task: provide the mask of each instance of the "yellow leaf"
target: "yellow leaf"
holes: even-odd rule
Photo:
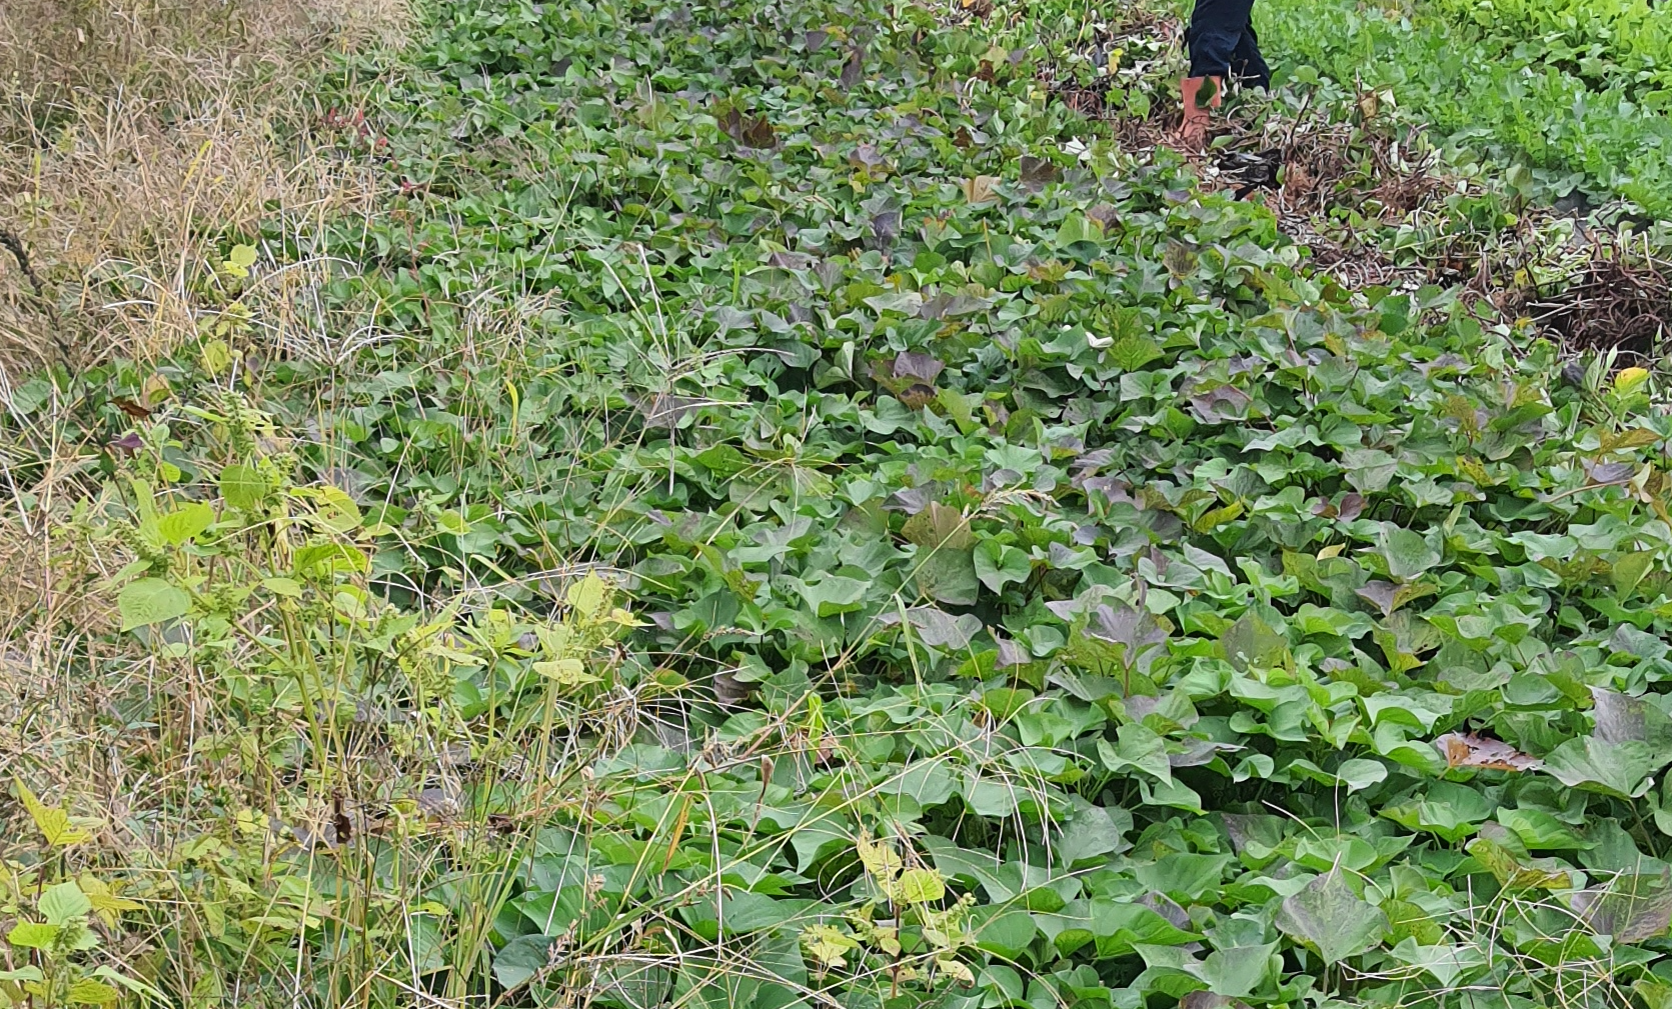
[[[46,807],[21,779],[13,779],[19,797],[48,845],[54,847],[65,847],[85,841],[91,837],[91,833],[73,823],[65,810]]]
[[[857,850],[866,871],[882,883],[886,889],[892,882],[901,869],[902,863],[899,855],[885,842],[873,842],[867,835],[861,835],[856,841]]]
[[[826,968],[843,966],[845,953],[858,947],[858,941],[831,925],[815,925],[802,930],[801,937],[803,948]]]
[[[580,659],[572,658],[565,658],[549,661],[537,662],[532,666],[536,672],[566,686],[574,686],[598,681],[599,677],[586,671],[584,663]]]
[[[107,1005],[115,1003],[120,995],[114,987],[89,978],[84,978],[73,982],[68,993],[68,1000],[71,1004],[88,1005]]]
[[[254,246],[240,244],[232,248],[227,259],[222,262],[222,273],[238,280],[247,277],[257,258],[257,251]]]
[[[89,873],[83,873],[76,881],[78,886],[87,897],[94,912],[110,927],[114,927],[121,912],[141,909],[143,905],[138,902],[120,896],[115,888]]]
[[[586,578],[572,584],[567,591],[567,602],[583,620],[594,620],[603,610],[609,594],[607,585],[595,574],[588,574]]]
[[[904,871],[900,877],[897,889],[901,900],[907,903],[919,904],[937,902],[944,898],[946,891],[944,883],[938,874],[934,870],[926,868],[913,868]]]
[[[951,959],[937,961],[937,968],[946,975],[953,978],[966,985],[973,985],[975,980],[974,976],[970,968],[960,961]]]
[[[1239,500],[1227,505],[1210,510],[1198,518],[1193,524],[1193,528],[1198,532],[1208,532],[1219,526],[1235,520],[1244,512],[1244,504]]]
[[[205,342],[201,349],[201,358],[204,369],[212,377],[218,376],[230,366],[232,359],[232,353],[225,341],[218,339],[212,339]]]
[[[627,627],[637,627],[646,626],[645,622],[639,620],[629,611],[623,608],[617,607],[612,609],[608,618],[610,622]]]
[[[877,927],[871,938],[876,946],[889,956],[899,956],[903,948],[897,936],[897,929]]]
[[[1629,394],[1638,390],[1648,381],[1649,373],[1646,369],[1639,367],[1632,367],[1621,370],[1616,377],[1614,383],[1616,392],[1622,394]]]
[[[484,660],[479,656],[438,643],[428,645],[423,649],[423,653],[437,658],[445,659],[459,665],[472,666],[479,666],[484,664]]]
[[[1605,452],[1653,445],[1662,440],[1660,435],[1651,429],[1643,428],[1634,428],[1620,433],[1606,432],[1601,437],[1601,447]]]
[[[1345,544],[1334,544],[1323,548],[1317,553],[1317,560],[1334,558],[1342,554]]]

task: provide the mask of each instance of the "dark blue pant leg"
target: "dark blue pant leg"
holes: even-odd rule
[[[1263,85],[1269,77],[1269,71],[1258,49],[1257,37],[1251,26],[1252,0],[1197,0],[1186,37],[1193,77],[1213,76],[1246,78]]]
[[[1270,86],[1270,70],[1259,49],[1257,34],[1250,22],[1240,37],[1231,62],[1231,68],[1234,76],[1244,83],[1264,89]]]

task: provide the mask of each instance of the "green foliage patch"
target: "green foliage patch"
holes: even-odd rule
[[[1296,72],[1303,81],[1318,73],[1344,84],[1391,91],[1411,122],[1431,129],[1439,139],[1492,165],[1534,168],[1545,189],[1563,197],[1578,187],[1602,197],[1623,196],[1659,219],[1672,204],[1672,185],[1662,153],[1672,141],[1667,38],[1672,12],[1642,2],[1566,3],[1559,0],[1448,0],[1387,8],[1332,1],[1320,4],[1280,0],[1261,6],[1262,29],[1276,61],[1304,65]]]
[[[1667,418],[1641,368],[1562,381],[1554,348],[1476,317],[1452,290],[1346,290],[1317,274],[1263,206],[1203,193],[1176,158],[1132,153],[1046,95],[1037,73],[1082,34],[1082,12],[1049,7],[977,16],[872,0],[498,3],[435,2],[432,37],[398,67],[372,67],[365,135],[343,139],[344,157],[378,158],[387,188],[378,214],[232,241],[201,346],[151,373],[130,365],[21,382],[10,406],[28,473],[31,422],[66,395],[111,489],[77,521],[133,555],[111,586],[121,625],[159,654],[209,669],[241,726],[284,725],[259,756],[332,795],[354,781],[329,761],[369,706],[392,724],[375,743],[402,753],[433,737],[521,767],[463,784],[478,832],[406,859],[411,830],[364,831],[338,809],[333,856],[297,853],[269,922],[242,881],[233,923],[169,941],[256,950],[198,996],[285,982],[291,960],[350,966],[304,985],[316,1001],[410,1004],[411,988],[511,1005],[1044,1006],[1620,1005],[1632,989],[1655,1009],[1672,993],[1666,766],[1672,759]],[[304,267],[328,272],[289,307],[301,319],[354,320],[264,360],[258,285]],[[372,965],[374,940],[403,957],[397,985]],[[320,915],[323,894],[351,895],[356,914]]]

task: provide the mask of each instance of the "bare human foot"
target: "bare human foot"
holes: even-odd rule
[[[1221,106],[1223,93],[1223,77],[1193,77],[1180,80],[1180,91],[1183,108],[1183,116],[1179,134],[1179,144],[1187,153],[1199,153],[1205,148],[1208,130],[1211,123],[1211,110]],[[1202,107],[1199,100],[1203,85],[1211,80],[1213,89],[1206,108]]]

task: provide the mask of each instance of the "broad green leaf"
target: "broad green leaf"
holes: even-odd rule
[[[914,761],[896,773],[892,773],[876,786],[878,793],[902,796],[915,800],[920,807],[927,808],[940,805],[950,799],[955,790],[955,781],[944,760],[935,758]]]
[[[1623,598],[1630,597],[1652,568],[1654,560],[1654,554],[1650,552],[1639,552],[1625,555],[1611,565],[1610,576],[1616,592]]]
[[[1443,988],[1454,988],[1460,979],[1488,963],[1486,952],[1472,945],[1418,945],[1414,938],[1407,937],[1394,946],[1391,952],[1394,958],[1409,966],[1421,969],[1436,979]]]
[[[793,918],[804,906],[806,902],[777,899],[767,895],[745,890],[728,891],[720,902],[718,921],[725,934],[733,935],[772,928]]]
[[[255,468],[241,464],[232,464],[223,468],[219,478],[219,490],[224,501],[232,507],[246,511],[253,511],[259,508],[264,502],[269,490],[266,480]]]
[[[1672,983],[1668,983],[1653,977],[1645,977],[1634,982],[1633,990],[1649,1009],[1672,1009]]]
[[[149,577],[131,582],[122,589],[118,597],[118,609],[122,618],[121,630],[128,631],[180,618],[191,610],[191,598],[184,590],[161,578]]]
[[[1332,964],[1365,951],[1378,944],[1388,931],[1388,920],[1380,909],[1361,899],[1348,883],[1342,870],[1337,869],[1317,877],[1302,890],[1283,900],[1276,918],[1277,928],[1316,951],[1326,964]]]
[[[1362,790],[1385,780],[1388,772],[1386,766],[1378,761],[1361,758],[1354,758],[1343,762],[1334,772],[1325,771],[1308,760],[1297,760],[1290,764],[1288,770],[1291,775],[1312,780],[1333,788],[1340,787],[1350,792]]]
[[[1193,902],[1217,888],[1224,870],[1233,860],[1233,856],[1176,852],[1164,856],[1154,863],[1137,866],[1134,871],[1135,878],[1148,889],[1160,892],[1179,900]]]
[[[1591,848],[1591,843],[1584,840],[1569,826],[1543,810],[1527,808],[1500,808],[1496,815],[1497,820],[1512,831],[1528,849],[1577,850]]]
[[[56,940],[61,930],[61,926],[42,922],[21,921],[11,929],[7,935],[7,942],[14,947],[34,949],[43,949],[51,947]]]
[[[1390,529],[1384,527],[1380,550],[1391,575],[1403,581],[1408,581],[1435,568],[1441,561],[1442,555],[1420,534],[1409,529],[1401,528]]]
[[[953,615],[935,607],[923,606],[906,610],[906,622],[916,630],[919,638],[923,643],[932,647],[960,651],[968,648],[972,639],[983,629],[979,618],[971,614]]]
[[[158,518],[158,530],[165,542],[172,546],[179,546],[201,534],[213,523],[215,517],[213,508],[207,504],[199,502],[185,504]]]
[[[507,989],[516,988],[526,983],[546,968],[550,961],[549,950],[553,942],[553,938],[537,935],[525,935],[512,938],[493,958],[493,974],[499,984]]]
[[[1654,783],[1653,775],[1672,758],[1672,752],[1660,751],[1646,742],[1632,740],[1610,743],[1591,737],[1567,739],[1545,757],[1543,769],[1566,785],[1625,799],[1636,799],[1647,793]]]
[[[262,580],[262,585],[275,595],[285,598],[300,598],[304,592],[302,584],[294,579],[281,576],[272,576]]]
[[[1001,544],[993,540],[982,540],[974,550],[974,564],[976,573],[981,582],[992,592],[1000,592],[1006,584],[1025,582],[1031,572],[1031,562],[1023,551],[1013,546]]]
[[[1139,793],[1145,804],[1149,805],[1166,806],[1185,810],[1199,816],[1204,814],[1200,795],[1182,782],[1175,780],[1155,782],[1142,778],[1139,782]]]
[[[1207,955],[1194,972],[1209,988],[1213,994],[1227,998],[1238,999],[1250,996],[1273,976],[1274,967],[1280,966],[1281,960],[1273,961],[1280,945],[1275,943],[1217,949]]]
[[[1017,781],[979,775],[970,775],[965,780],[961,790],[966,804],[975,815],[998,818],[1009,817],[1016,812],[1019,797],[1026,797],[1025,784]]]
[[[1443,781],[1434,783],[1421,800],[1384,808],[1381,814],[1411,830],[1433,833],[1449,844],[1475,833],[1478,825],[1493,815],[1493,806],[1480,792],[1468,787]]]
[[[1028,913],[990,905],[972,909],[971,924],[979,948],[1011,961],[1019,959],[1031,944],[1038,931],[1033,918]]]
[[[1136,372],[1153,362],[1165,356],[1165,352],[1155,340],[1148,336],[1137,334],[1128,334],[1118,338],[1103,352],[1109,361],[1124,371]]]
[[[801,596],[818,617],[829,617],[860,609],[869,583],[853,578],[836,575],[826,575],[814,584],[801,583]]]
[[[972,606],[978,601],[980,585],[972,550],[942,546],[924,555],[915,572],[915,582],[924,596],[941,603],[958,606]]]
[[[989,713],[995,721],[1000,723],[1008,721],[1018,712],[1024,710],[1035,697],[1033,690],[1005,687],[995,687],[982,692],[978,701],[979,707]]]
[[[1282,665],[1289,653],[1287,640],[1250,609],[1224,632],[1221,642],[1225,657],[1239,672]]]
[[[327,486],[317,489],[315,496],[320,505],[314,517],[314,526],[328,532],[345,535],[359,528],[363,522],[363,515],[357,503],[347,493],[336,487]],[[595,578],[595,574],[588,577]]]
[[[1100,957],[1111,957],[1129,954],[1136,944],[1167,945],[1180,945],[1199,940],[1200,935],[1177,926],[1152,909],[1141,904],[1113,900],[1097,899],[1089,902],[1089,928]],[[1064,916],[1072,918],[1077,905],[1083,905],[1082,901],[1075,901],[1063,909]]]
[[[1434,946],[1444,941],[1445,933],[1437,917],[1415,903],[1391,897],[1382,903],[1381,908],[1390,920],[1390,938],[1399,944],[1409,940],[1423,946]]]
[[[1494,841],[1483,837],[1470,841],[1465,849],[1480,865],[1493,875],[1504,889],[1512,892],[1531,889],[1562,890],[1572,885],[1573,872],[1550,859],[1533,860],[1525,865],[1513,853]]]
[[[48,888],[43,892],[36,907],[47,923],[57,926],[64,925],[72,919],[89,914],[92,910],[92,902],[74,881],[64,881]]]
[[[1127,723],[1117,728],[1117,742],[1112,745],[1105,739],[1097,740],[1097,750],[1104,765],[1109,771],[1120,773],[1130,769],[1141,771],[1170,782],[1172,775],[1165,740],[1153,730],[1141,723]]]
[[[1057,842],[1056,851],[1058,862],[1065,867],[1071,867],[1081,862],[1096,859],[1128,849],[1131,845],[1124,839],[1124,832],[1132,827],[1132,816],[1123,810],[1091,805],[1076,812]]]

